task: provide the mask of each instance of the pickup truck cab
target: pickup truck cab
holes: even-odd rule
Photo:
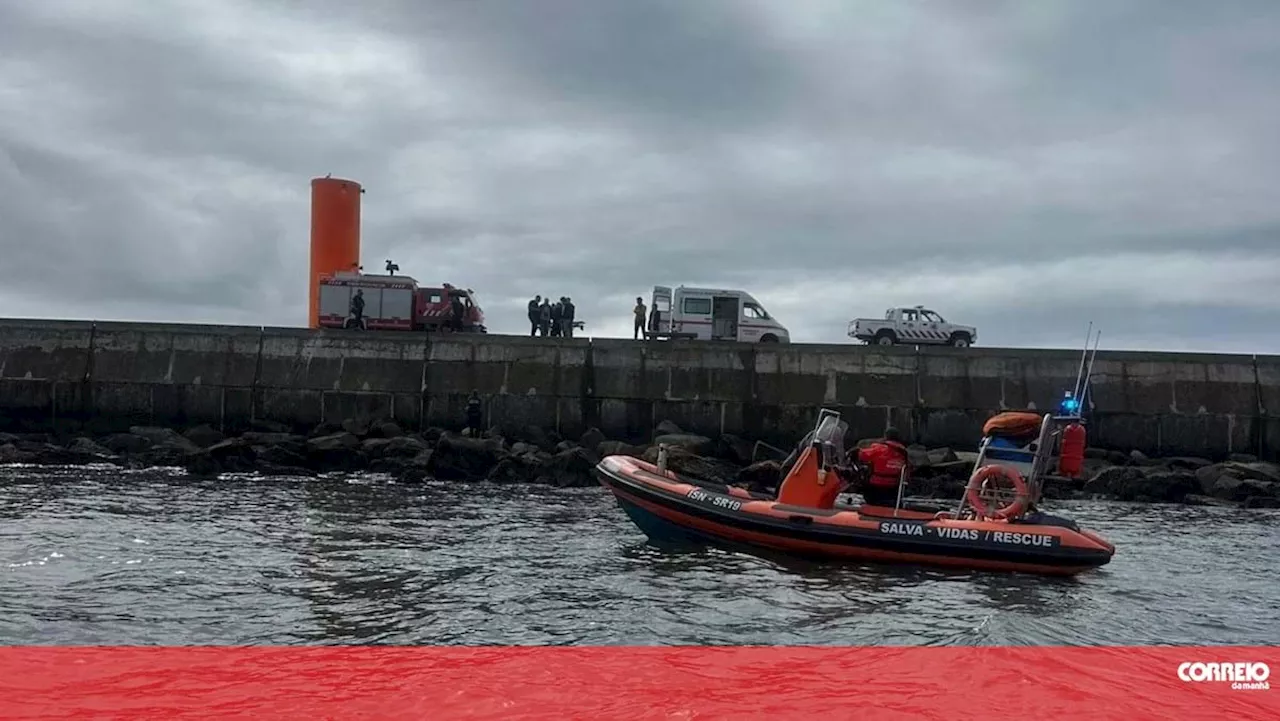
[[[742,290],[655,286],[652,295],[646,338],[717,340],[754,343],[790,343],[789,331],[765,309],[763,305],[747,292]]]
[[[848,336],[869,344],[888,345],[902,344],[917,345],[949,345],[955,347],[968,347],[977,340],[977,328],[949,323],[936,312],[922,306],[889,308],[882,319],[859,318],[849,322]]]

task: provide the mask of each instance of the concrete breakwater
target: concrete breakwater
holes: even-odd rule
[[[141,426],[188,427],[206,423],[226,433],[240,433],[259,421],[271,421],[302,431],[345,419],[392,420],[406,429],[459,426],[469,391],[476,389],[485,401],[484,426],[541,426],[569,438],[596,427],[610,438],[647,440],[658,423],[668,419],[687,431],[713,437],[727,433],[788,447],[812,425],[814,411],[822,405],[843,411],[855,437],[874,437],[890,422],[923,446],[974,447],[984,420],[1001,409],[1051,409],[1074,383],[1080,360],[1079,350],[909,348],[849,345],[760,345],[596,339],[534,339],[511,336],[431,335],[226,326],[0,319],[0,431],[106,433]],[[1275,460],[1280,434],[1280,356],[1098,352],[1090,414],[1090,445],[1162,456],[1183,455],[1217,459],[1240,452]]]

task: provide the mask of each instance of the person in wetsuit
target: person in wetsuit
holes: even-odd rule
[[[466,426],[464,430],[472,437],[479,437],[482,432],[482,402],[477,390],[473,390],[468,399],[465,411],[466,421]]]
[[[901,442],[900,433],[895,427],[885,429],[884,438],[863,449],[857,450],[857,461],[871,470],[869,477],[861,490],[865,502],[872,505],[892,507],[896,505],[900,480],[904,484],[903,476],[904,470],[909,468],[909,459],[906,448]]]

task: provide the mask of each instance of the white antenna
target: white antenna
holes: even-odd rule
[[[1087,370],[1084,377],[1084,384],[1081,390],[1081,395],[1078,401],[1079,412],[1082,416],[1085,411],[1084,398],[1087,393],[1091,385],[1092,371],[1100,341],[1101,331],[1099,331],[1095,338],[1093,350],[1090,356]]]
[[[1082,350],[1082,355],[1078,372],[1077,379],[1073,388],[1072,398],[1078,399],[1082,393],[1081,384],[1084,374],[1088,350],[1089,342],[1092,337],[1092,322],[1090,320],[1086,336],[1086,341]]]

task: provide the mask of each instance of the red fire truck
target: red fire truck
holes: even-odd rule
[[[319,290],[319,326],[326,328],[360,328],[371,330],[486,332],[483,313],[470,289],[463,289],[447,284],[437,287],[422,287],[411,277],[396,275],[372,275],[355,272],[339,272],[321,279]],[[362,323],[356,324],[350,313],[352,296],[361,292],[364,302]],[[462,303],[463,311],[461,327],[454,329],[452,304],[455,297]]]

